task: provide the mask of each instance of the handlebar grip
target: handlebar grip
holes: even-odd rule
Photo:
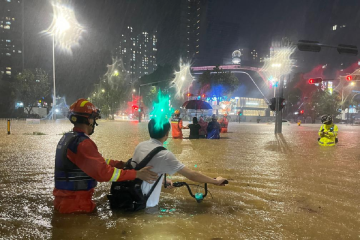
[[[229,183],[228,180],[226,180],[222,182],[224,183],[222,184],[228,184]]]

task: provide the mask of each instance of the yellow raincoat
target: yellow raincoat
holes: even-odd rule
[[[333,124],[328,125],[324,124],[320,127],[320,129],[318,133],[320,137],[319,142],[318,140],[319,145],[324,146],[334,146],[336,142],[336,138],[338,133],[338,129],[337,125]]]

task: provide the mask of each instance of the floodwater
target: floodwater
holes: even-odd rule
[[[74,214],[62,215],[53,210],[52,200],[54,161],[55,147],[63,132],[71,129],[71,124],[61,121],[32,125],[19,121],[12,122],[12,135],[6,135],[6,121],[2,121],[0,137],[0,239],[191,239],[360,239],[360,127],[339,125],[339,144],[335,147],[329,148],[317,146],[317,131],[321,125],[284,125],[282,136],[274,136],[274,125],[242,123],[230,123],[228,134],[222,134],[223,140],[182,140],[168,139],[166,147],[170,150],[188,167],[213,177],[220,176],[227,178],[230,183],[226,187],[208,186],[212,196],[208,195],[202,203],[197,203],[188,193],[186,188],[167,189],[163,190],[158,209],[133,213],[112,212],[109,208],[106,197],[110,187],[110,183],[100,183],[95,192],[97,211],[90,214]],[[102,121],[96,129],[93,139],[104,156],[120,160],[126,160],[131,157],[136,145],[140,142],[148,139],[147,123],[127,122],[108,122]],[[172,181],[185,180],[181,175],[174,174]],[[47,135],[32,135],[34,131]]]

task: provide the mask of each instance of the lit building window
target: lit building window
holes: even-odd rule
[[[11,56],[11,53],[6,53],[6,56]]]
[[[4,28],[5,29],[10,29],[10,26],[9,25],[5,25]]]
[[[11,71],[6,71],[7,76],[8,75],[11,75]]]
[[[11,22],[7,21],[6,24],[11,25]]]
[[[337,29],[337,25],[334,25],[333,27],[333,31],[335,31]]]
[[[11,0],[7,0],[7,2],[11,2]]]
[[[11,67],[6,67],[6,70],[11,70]]]
[[[11,41],[12,40],[7,40],[5,41],[10,43]]]

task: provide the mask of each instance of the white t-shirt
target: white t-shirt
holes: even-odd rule
[[[173,153],[167,150],[162,150],[153,157],[147,165],[154,167],[150,170],[158,173],[158,176],[165,173],[171,175],[182,169],[185,166],[178,160],[177,160]],[[151,138],[150,140],[142,142],[138,144],[133,155],[132,160],[137,163],[141,162],[153,149],[159,146],[163,146],[161,142],[155,139]],[[147,201],[146,207],[153,207],[157,205],[159,201],[163,179],[164,177],[163,175]],[[142,186],[142,193],[147,194],[153,185],[143,181]],[[134,162],[133,164],[134,168],[135,166]]]

